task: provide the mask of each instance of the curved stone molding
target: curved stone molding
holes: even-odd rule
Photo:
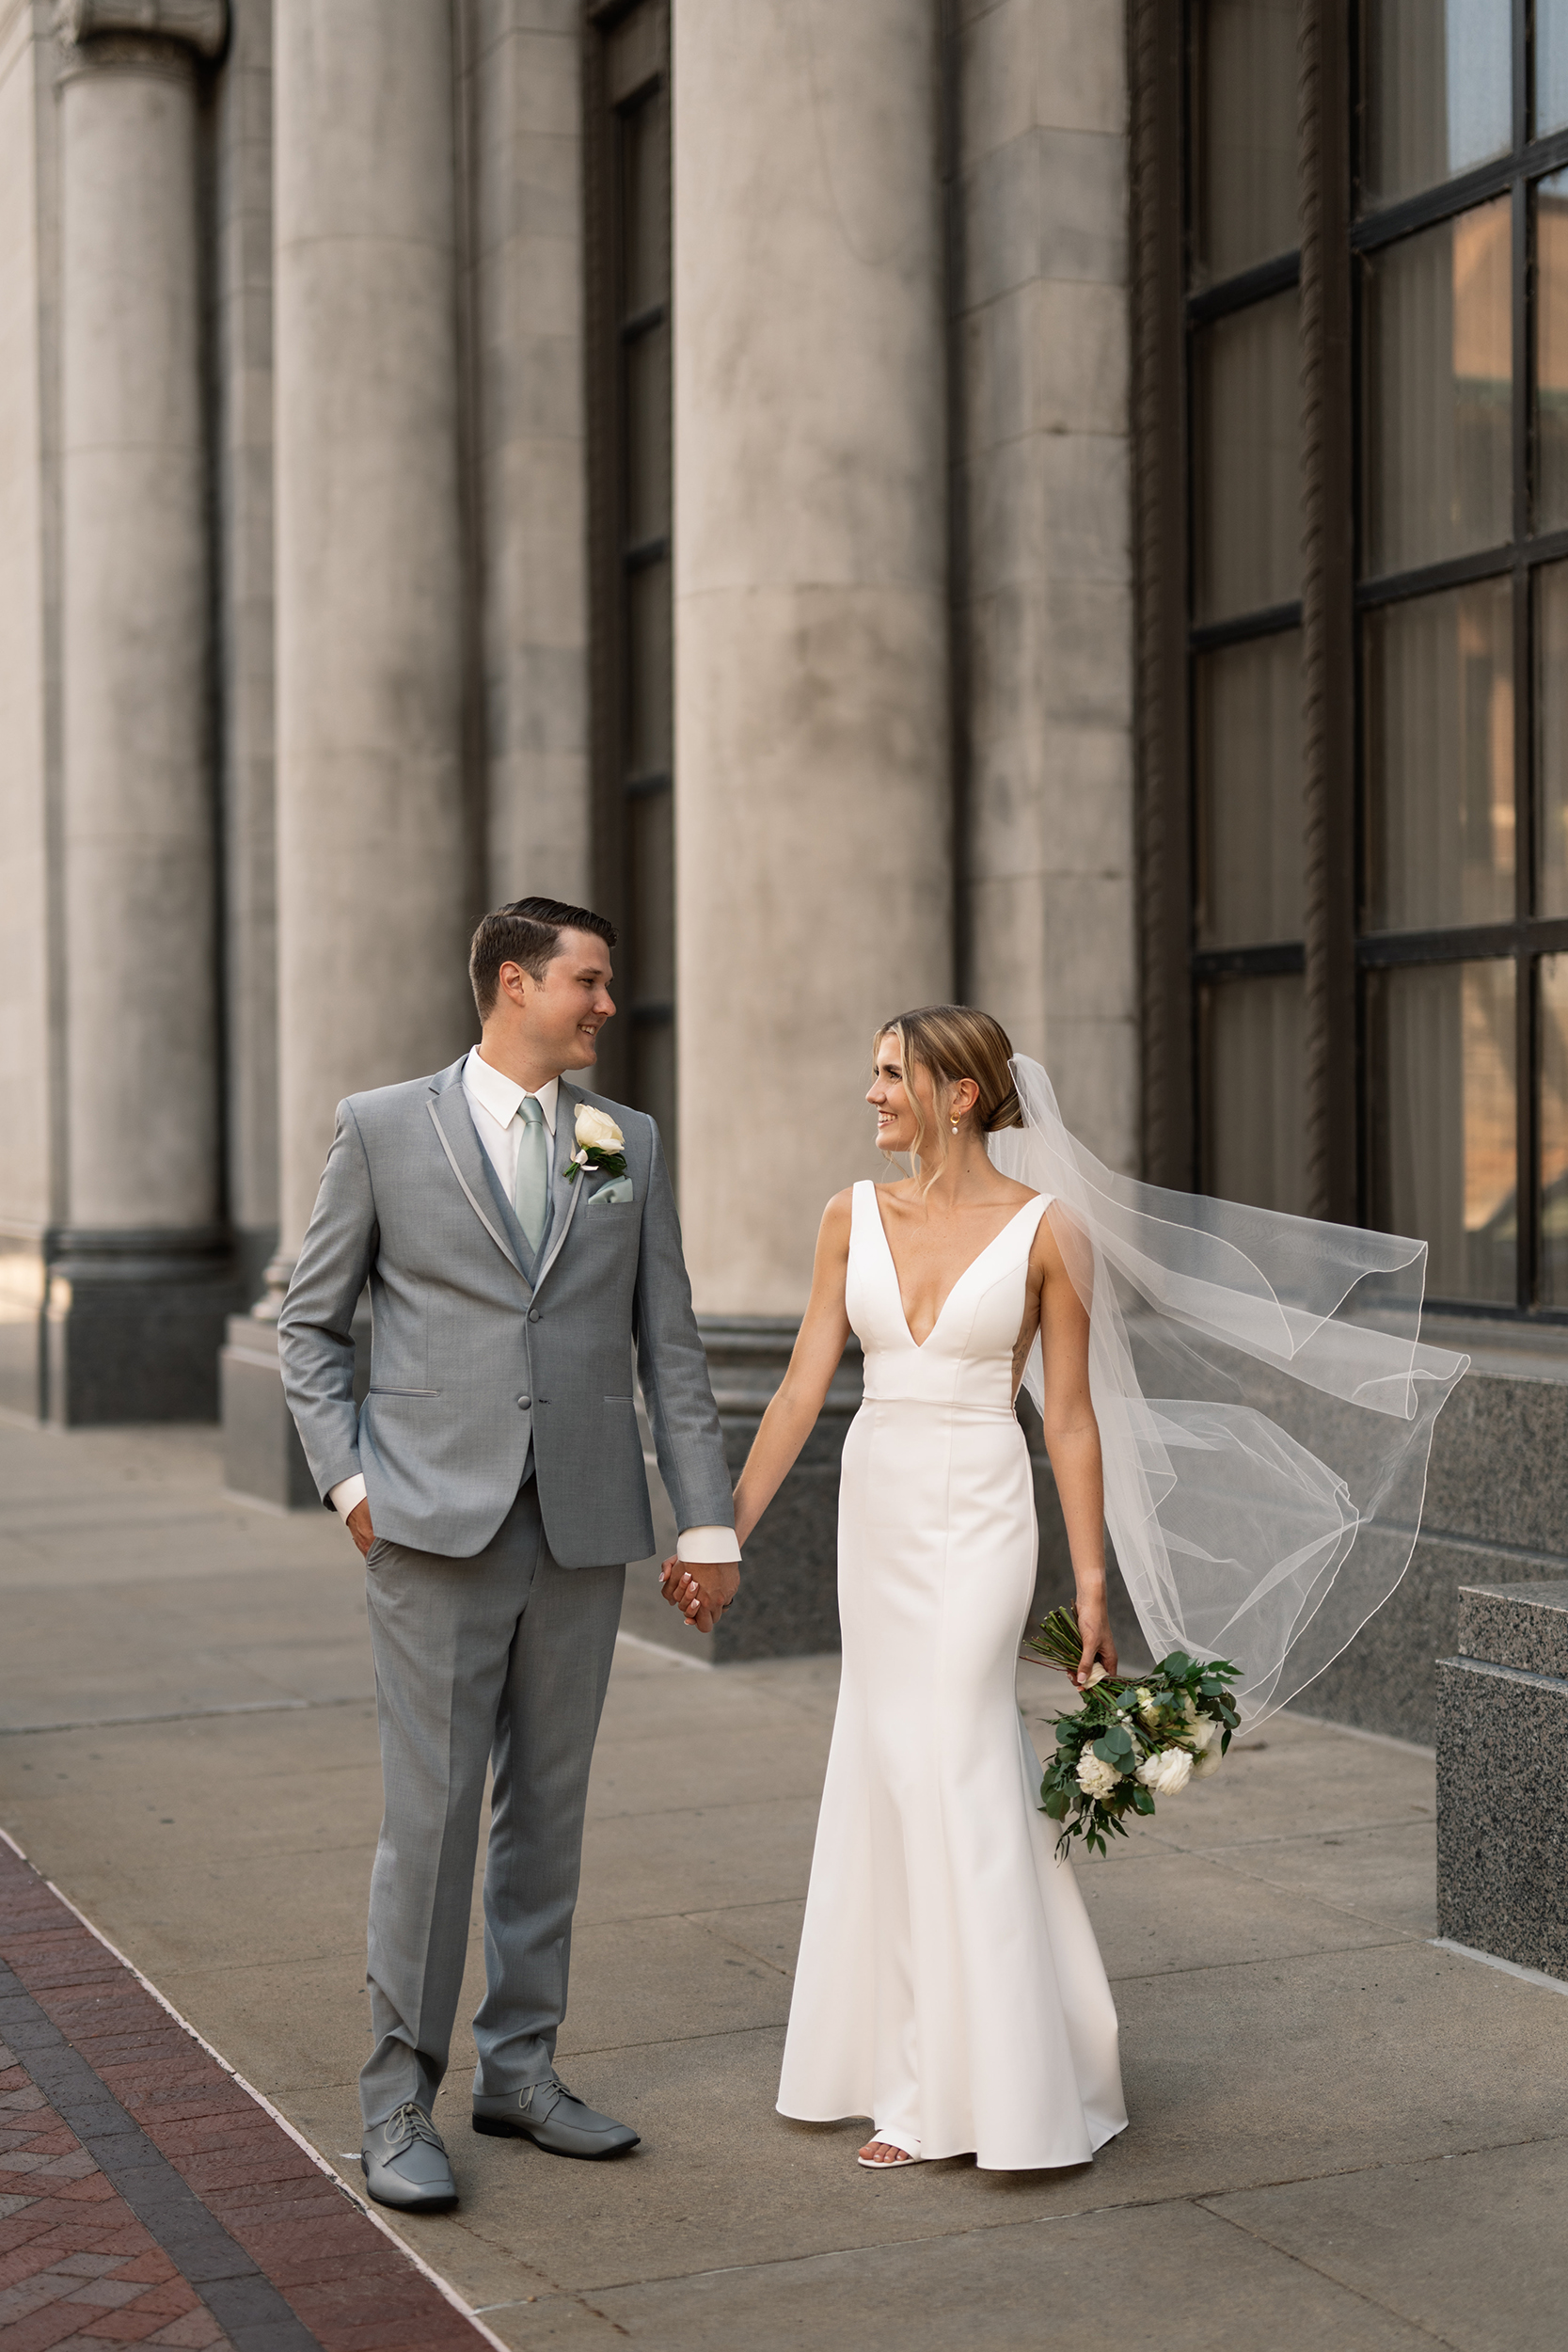
[[[140,35],[179,42],[209,60],[222,55],[229,34],[229,0],[57,0],[55,18],[56,31],[68,48],[105,35]]]

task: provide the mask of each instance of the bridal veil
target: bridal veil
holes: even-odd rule
[[[1051,1197],[1052,1228],[1090,1319],[1089,1371],[1104,1460],[1105,1518],[1118,1566],[1154,1659],[1179,1647],[1198,1658],[1227,1657],[1243,1669],[1235,1695],[1247,1726],[1293,1697],[1338,1655],[1402,1579],[1418,1534],[1434,1420],[1469,1359],[1420,1342],[1425,1243],[1160,1189],[1108,1170],[1065,1128],[1046,1070],[1024,1056],[1011,1062],[1024,1123],[987,1138],[998,1170]],[[1023,1377],[1036,1405],[1042,1403],[1042,1358],[1037,1339]]]

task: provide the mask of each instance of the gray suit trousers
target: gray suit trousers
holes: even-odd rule
[[[490,1543],[473,1558],[451,1558],[377,1540],[365,1563],[386,1804],[371,1890],[368,1961],[374,2046],[359,2078],[363,2122],[372,2127],[408,2099],[429,2109],[445,2074],[464,1972],[485,1771],[493,1756],[492,1819],[484,1882],[486,1994],[475,2019],[476,2092],[503,2095],[548,2074],[566,2002],[570,1942],[592,1754],[611,1663],[624,1591],[625,1565],[562,1569],[548,1552],[531,1477]]]

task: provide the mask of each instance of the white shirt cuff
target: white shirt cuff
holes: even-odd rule
[[[367,1489],[364,1476],[355,1474],[336,1484],[328,1492],[328,1501],[345,1523],[354,1508],[366,1495]]]
[[[709,1565],[740,1561],[741,1553],[733,1528],[719,1526],[705,1526],[681,1531],[677,1540],[677,1556],[681,1561],[696,1565]]]

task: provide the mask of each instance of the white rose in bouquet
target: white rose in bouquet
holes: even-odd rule
[[[1120,1776],[1116,1769],[1089,1750],[1082,1756],[1077,1767],[1076,1778],[1085,1794],[1092,1799],[1105,1799],[1116,1789]]]
[[[1212,1718],[1203,1718],[1194,1726],[1190,1736],[1195,1752],[1192,1777],[1200,1781],[1217,1772],[1223,1759],[1221,1744],[1222,1725]]]
[[[625,1137],[617,1123],[606,1113],[587,1104],[578,1105],[575,1118],[575,1136],[578,1146],[610,1152],[620,1152],[624,1147]]]
[[[1192,1756],[1185,1748],[1170,1748],[1149,1756],[1138,1766],[1137,1780],[1156,1796],[1171,1796],[1183,1790],[1192,1775],[1194,1760]]]

